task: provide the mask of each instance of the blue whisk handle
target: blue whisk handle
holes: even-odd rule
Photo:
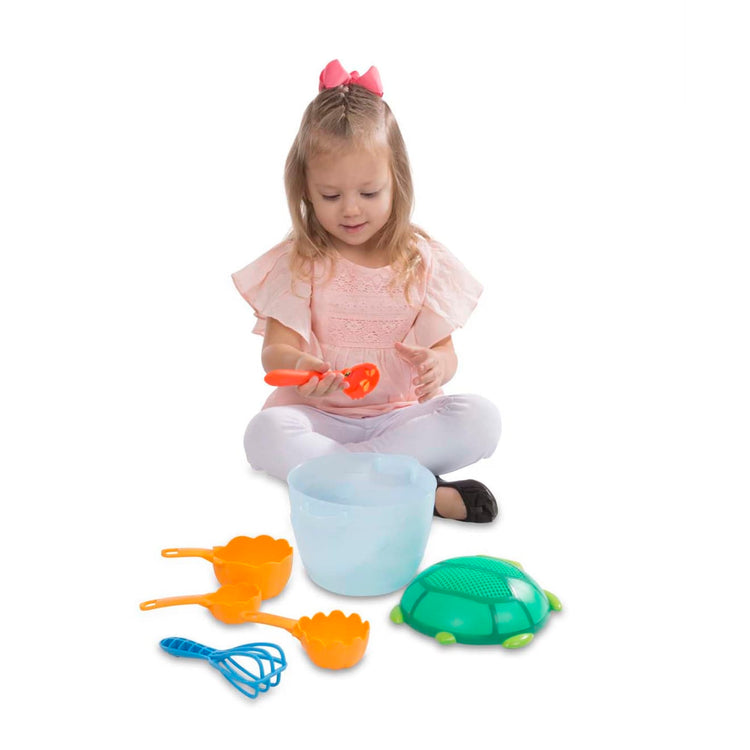
[[[181,657],[209,659],[217,650],[185,638],[175,637],[170,637],[162,640],[160,643],[161,648],[172,655]]]

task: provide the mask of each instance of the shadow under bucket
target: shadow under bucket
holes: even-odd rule
[[[390,593],[404,586],[414,577],[424,554],[432,521],[436,481],[431,472],[410,456],[372,453],[347,453],[311,459],[293,469],[288,476],[292,524],[300,557],[311,579],[318,585],[334,593],[352,596],[372,596]]]

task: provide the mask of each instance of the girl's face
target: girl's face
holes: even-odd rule
[[[307,195],[312,204],[316,218],[333,239],[334,246],[341,251],[357,250],[367,252],[373,248],[372,240],[386,223],[391,214],[392,200],[392,183],[388,147],[383,144],[373,150],[352,148],[318,156],[310,160],[307,166]]]

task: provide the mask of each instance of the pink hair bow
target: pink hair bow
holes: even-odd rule
[[[330,62],[323,70],[320,75],[320,80],[319,91],[326,89],[334,88],[341,85],[357,85],[365,88],[378,96],[383,96],[383,88],[378,70],[372,65],[367,72],[360,76],[357,71],[349,73],[344,69],[338,59]]]

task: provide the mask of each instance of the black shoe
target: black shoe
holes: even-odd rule
[[[457,490],[466,508],[467,517],[462,521],[476,523],[488,523],[494,520],[498,514],[498,508],[497,503],[491,491],[483,484],[476,480],[461,480],[450,482],[443,480],[436,475],[437,487],[450,487]],[[442,517],[435,508],[434,516]]]

